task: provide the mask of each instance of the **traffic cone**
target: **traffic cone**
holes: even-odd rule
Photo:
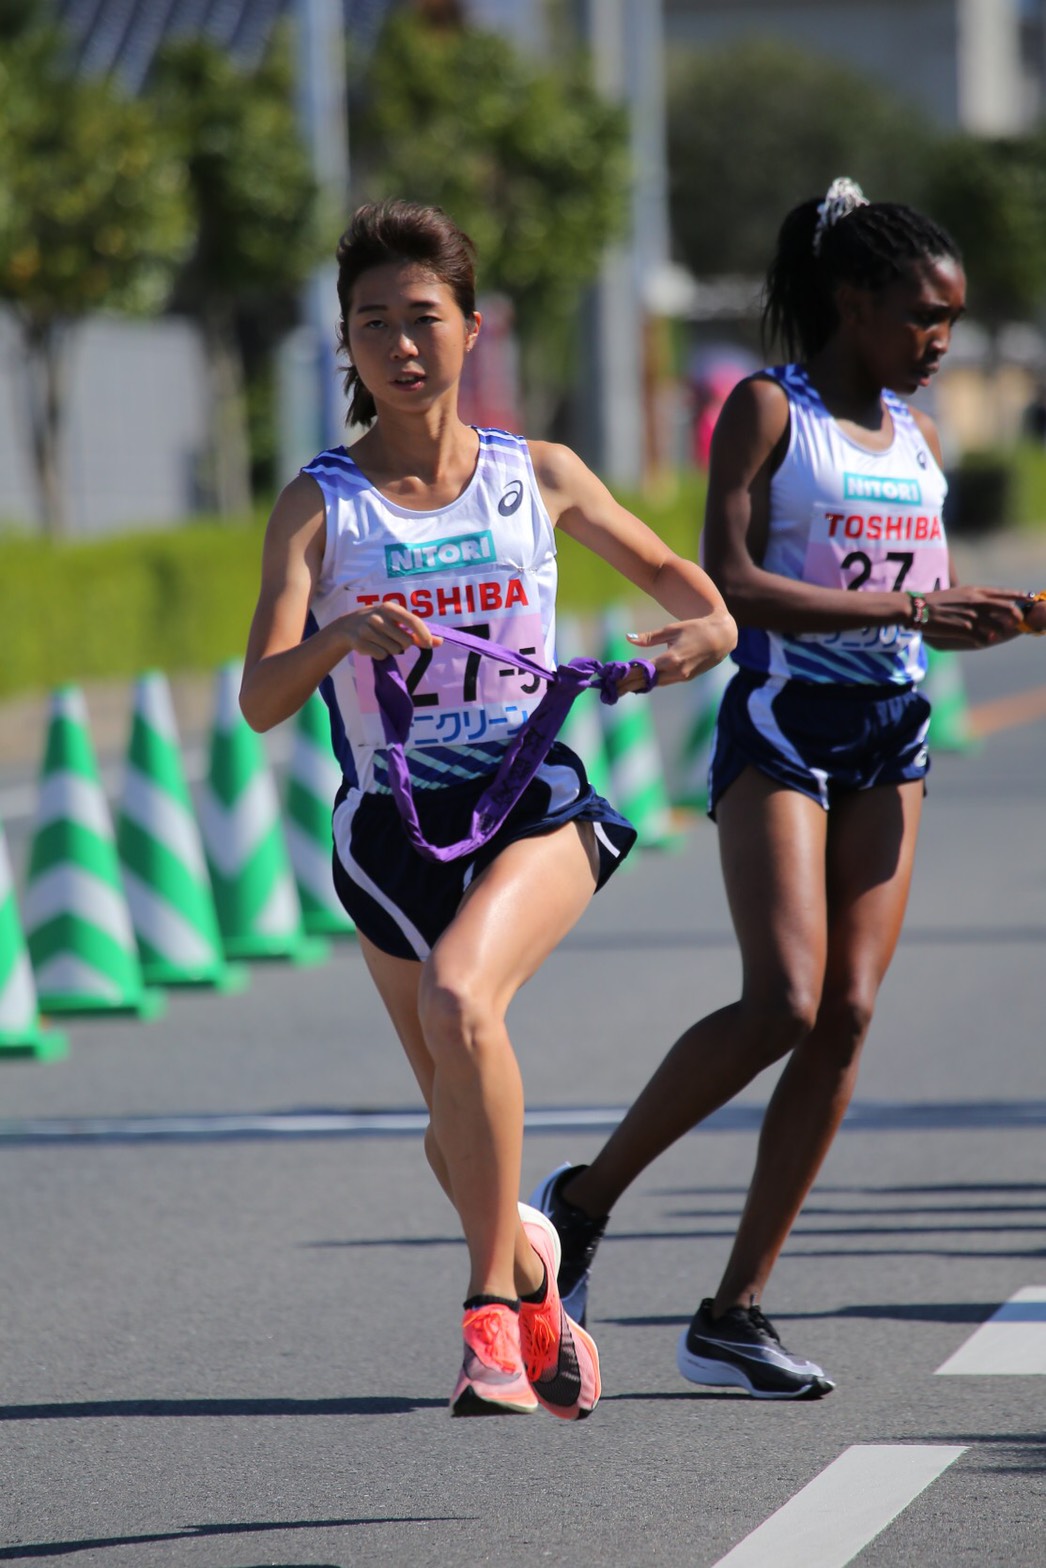
[[[590,784],[598,794],[607,797],[611,787],[606,745],[600,715],[600,701],[597,691],[590,690],[584,692],[575,700],[557,737],[582,759]],[[585,653],[585,641],[581,622],[575,617],[560,617],[557,638],[557,657],[561,663]]]
[[[164,1009],[163,993],[145,987],[110,819],[89,734],[85,701],[79,689],[70,685],[54,692],[25,892],[25,928],[42,1013],[132,1013],[143,1018],[157,1017]]]
[[[250,976],[245,967],[227,965],[200,835],[181,762],[175,715],[166,676],[155,671],[143,674],[135,684],[132,728],[117,826],[117,844],[144,980],[165,985],[207,985],[224,992],[243,990]]]
[[[0,1061],[27,1056],[42,1059],[57,1059],[68,1054],[65,1035],[40,1028],[36,988],[16,903],[12,872],[3,827],[0,823]]]
[[[924,644],[927,658],[927,668],[921,690],[932,706],[928,744],[934,749],[968,753],[978,748],[973,734],[959,655],[954,652],[934,649]]]
[[[648,696],[629,694],[614,705],[601,705],[600,709],[611,781],[610,798],[613,805],[631,820],[637,831],[639,847],[672,847],[680,843],[680,835],[674,831],[656,729]],[[622,612],[612,609],[604,616],[604,660],[630,660],[642,653],[626,640]]]
[[[295,717],[285,799],[285,824],[286,840],[300,900],[305,931],[313,935],[349,935],[356,929],[334,890],[332,867],[333,844],[332,815],[334,798],[343,778],[332,750],[328,709],[317,691],[309,699]]]
[[[672,793],[673,804],[704,812],[708,806],[708,775],[718,714],[723,694],[736,669],[732,661],[726,658],[690,683],[687,689],[691,694],[692,710],[689,725],[685,733],[679,763],[678,783]]]
[[[209,774],[201,793],[200,822],[225,954],[234,959],[284,958],[300,964],[318,963],[329,955],[325,942],[307,936],[281,824],[278,794],[261,742],[240,713],[238,701],[239,665],[227,664],[218,671],[215,720],[210,751]]]

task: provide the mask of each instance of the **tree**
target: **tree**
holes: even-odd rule
[[[963,253],[968,280],[970,313],[985,325],[994,340],[1006,322],[1035,320],[1046,293],[1046,133],[1027,138],[984,139],[969,135],[952,136],[942,143],[930,163],[926,185],[926,207],[951,232]]]
[[[993,382],[1001,369],[1000,336],[1006,323],[1037,320],[1046,296],[1046,173],[1043,162],[1046,138],[1043,133],[1028,138],[984,139],[969,135],[950,136],[939,148],[929,167],[925,206],[950,231],[962,250],[968,284],[968,303],[971,316],[985,327],[987,334],[986,374]],[[1001,401],[993,397],[987,406],[995,411],[995,428],[984,430],[985,446],[1004,443],[1005,433]]]
[[[188,236],[183,169],[146,105],[125,98],[113,83],[76,76],[59,34],[36,25],[15,29],[0,45],[0,298],[12,307],[23,345],[31,442],[45,530],[56,535],[68,531],[60,454],[65,405],[65,347],[69,325],[92,312],[113,311],[146,314],[161,309]]]
[[[827,189],[832,178],[845,174],[857,180],[872,198],[911,202],[918,197],[933,134],[918,114],[857,73],[783,44],[762,40],[681,57],[670,70],[668,92],[668,151],[672,231],[679,258],[697,276],[735,273],[759,278],[765,273],[783,216],[796,204]]]
[[[368,196],[396,195],[440,204],[477,244],[482,289],[504,292],[513,302],[519,334],[529,424],[543,426],[542,394],[568,380],[572,324],[582,287],[596,275],[605,246],[623,227],[626,212],[627,132],[625,113],[596,94],[579,59],[566,60],[552,69],[528,61],[499,34],[447,24],[437,26],[416,14],[394,16],[379,41],[351,125],[354,166]]]
[[[149,93],[161,118],[172,128],[187,170],[194,225],[194,244],[178,275],[171,304],[199,323],[205,347],[212,407],[210,480],[216,506],[222,515],[240,515],[251,505],[250,462],[243,354],[239,327],[245,314],[251,317],[256,341],[266,321],[286,323],[289,303],[322,252],[333,249],[333,234],[323,246],[316,186],[295,116],[290,51],[279,34],[258,68],[245,71],[205,40],[183,41],[167,46],[158,57]]]

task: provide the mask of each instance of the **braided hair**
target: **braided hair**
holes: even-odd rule
[[[348,357],[348,325],[353,288],[364,271],[390,263],[409,262],[424,268],[449,287],[464,317],[471,318],[476,310],[475,254],[471,239],[438,207],[397,199],[363,205],[355,212],[348,229],[342,235],[337,248],[338,277],[337,288],[341,312],[336,346]],[[350,400],[346,424],[369,424],[377,414],[373,397],[350,362],[344,376],[344,392]]]
[[[822,348],[839,325],[834,292],[841,282],[876,291],[898,278],[912,265],[928,259],[948,258],[961,263],[961,254],[955,240],[931,218],[903,204],[867,201],[852,180],[835,180],[824,199],[813,198],[794,208],[784,219],[764,287],[762,321],[764,342],[780,341],[790,360],[809,359]]]

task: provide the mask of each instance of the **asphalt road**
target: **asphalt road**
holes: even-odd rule
[[[769,1076],[652,1167],[620,1203],[600,1254],[589,1320],[603,1358],[604,1398],[591,1420],[577,1427],[545,1417],[450,1422],[465,1260],[454,1216],[423,1165],[418,1097],[351,941],[318,969],[257,965],[243,995],[176,994],[158,1022],[73,1021],[67,1061],[0,1067],[0,1561],[131,1568],[345,1568],[349,1564],[522,1565],[822,1568],[857,1560],[863,1568],[1031,1568],[1044,1563],[1046,1313],[1046,831],[1046,722],[1015,722],[997,702],[1046,687],[1045,643],[1025,640],[965,664],[970,699],[991,730],[977,753],[937,757],[907,927],[872,1030],[855,1104],[774,1276],[766,1305],[787,1343],[821,1361],[839,1386],[821,1403],[772,1405],[685,1384],[674,1369],[674,1342],[700,1296],[713,1288],[739,1214]],[[585,1160],[681,1027],[735,994],[739,971],[719,880],[714,828],[694,820],[678,853],[647,853],[615,881],[516,1004],[511,1020],[530,1110],[523,1190],[561,1159]],[[987,1339],[977,1329],[1017,1296]],[[967,1369],[938,1370],[962,1351]]]

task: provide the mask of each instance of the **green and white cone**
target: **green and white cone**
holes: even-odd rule
[[[24,904],[26,936],[42,1013],[132,1013],[144,1018],[157,1017],[164,1007],[164,995],[145,986],[106,800],[102,788],[88,728],[86,705],[79,689],[70,685],[54,692],[32,840]]]
[[[200,796],[200,822],[225,954],[232,959],[287,959],[301,964],[322,962],[330,952],[325,942],[307,935],[281,823],[277,789],[260,739],[244,720],[238,705],[240,665],[230,664],[219,669],[216,685],[216,712],[210,752],[209,775]]]
[[[166,676],[156,671],[143,674],[135,684],[132,729],[117,823],[117,848],[145,981],[165,985],[207,985],[225,991],[242,990],[250,977],[246,968],[227,964],[200,834],[182,765],[176,721]]]
[[[286,791],[284,817],[286,839],[301,905],[305,930],[312,935],[351,935],[356,928],[340,902],[334,888],[332,872],[333,841],[331,820],[334,799],[343,777],[332,751],[328,710],[318,692],[313,694],[295,717]]]
[[[680,843],[680,835],[674,831],[661,754],[649,697],[629,694],[613,705],[600,705],[611,783],[609,795],[612,804],[631,820],[637,831],[639,847],[671,847]],[[604,648],[602,656],[605,661],[634,659],[643,653],[626,640],[624,619],[620,611],[611,610],[603,618]]]
[[[5,835],[0,823],[0,1061],[26,1057],[56,1059],[67,1054],[67,1041],[63,1034],[41,1029],[35,983],[16,902],[14,883]]]
[[[598,794],[608,798],[611,788],[606,742],[600,717],[600,699],[597,691],[591,690],[582,693],[573,704],[558,737],[582,759],[590,783]],[[557,656],[560,662],[584,655],[585,645],[583,629],[579,620],[573,617],[560,617],[557,639]]]
[[[723,694],[736,669],[731,660],[725,659],[690,683],[685,689],[691,696],[692,711],[690,721],[684,737],[679,764],[677,787],[673,793],[674,804],[700,811],[708,810],[708,776],[717,718]]]
[[[978,744],[971,730],[969,709],[959,654],[954,652],[937,650],[926,645],[927,669],[921,689],[932,708],[929,731],[929,746],[934,749],[964,752],[975,750]]]

